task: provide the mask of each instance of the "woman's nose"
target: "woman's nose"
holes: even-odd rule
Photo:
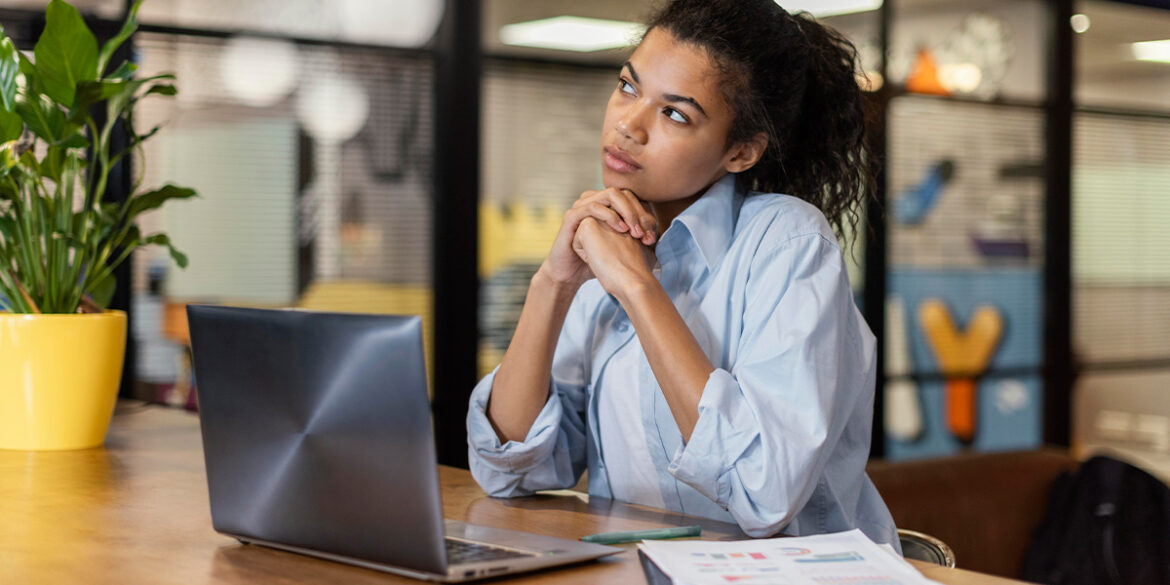
[[[634,104],[629,107],[618,120],[616,124],[616,128],[622,135],[639,144],[645,144],[648,137],[646,129],[647,120],[645,115],[650,108],[642,104]]]

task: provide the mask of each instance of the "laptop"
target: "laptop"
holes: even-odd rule
[[[621,552],[619,548],[443,520],[419,316],[369,315],[191,305],[188,313],[213,528],[246,544],[262,545],[426,580],[458,582],[586,561]]]

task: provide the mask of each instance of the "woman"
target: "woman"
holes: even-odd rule
[[[605,190],[585,192],[566,214],[551,251],[532,280],[516,331],[500,366],[474,389],[468,419],[471,470],[490,495],[511,496],[570,486],[588,469],[590,494],[736,522],[748,535],[809,534],[859,528],[876,541],[898,545],[893,520],[864,471],[870,442],[875,370],[874,338],[854,305],[841,251],[831,226],[855,217],[859,201],[873,190],[864,141],[864,122],[853,47],[835,32],[807,18],[791,16],[770,0],[674,0],[655,16],[638,47],[623,66],[606,111],[600,152]]]

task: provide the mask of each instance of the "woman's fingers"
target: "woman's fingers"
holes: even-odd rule
[[[658,227],[656,218],[636,196],[632,191],[615,189],[615,199],[628,210],[629,215],[635,219],[627,219],[627,221],[637,225],[637,229],[631,228],[631,234],[640,239],[647,245],[652,244],[656,237]]]
[[[592,211],[590,215],[609,225],[619,232],[626,233],[648,245],[657,240],[657,222],[655,218],[637,198],[633,192],[614,188],[609,188],[602,191],[585,191],[573,207],[587,208]],[[612,217],[597,209],[596,204],[613,211],[617,216],[620,222],[615,224]]]
[[[630,235],[636,238],[642,238],[646,233],[643,216],[645,212],[642,206],[630,192],[616,189],[606,189],[605,193],[609,201],[609,205],[618,212],[630,227]]]
[[[586,218],[592,217],[604,223],[618,232],[625,233],[629,231],[630,227],[622,218],[617,211],[596,199],[580,200],[570,209],[568,214],[575,227]]]
[[[657,234],[659,230],[658,222],[656,217],[649,209],[647,205],[643,203],[631,192],[627,192],[630,197],[636,202],[641,213],[640,217],[642,226],[644,231],[649,234]]]
[[[572,245],[573,250],[582,261],[588,264],[588,258],[583,241],[582,242],[580,231],[574,234]]]
[[[646,235],[658,233],[658,219],[654,218],[654,215],[633,191],[623,190],[614,190],[618,199],[631,209],[631,214],[635,216],[639,227],[639,238],[645,238]]]

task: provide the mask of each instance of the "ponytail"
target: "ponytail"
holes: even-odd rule
[[[768,147],[757,165],[739,175],[744,187],[755,190],[791,194],[817,206],[840,236],[846,226],[856,228],[861,216],[861,201],[874,195],[874,161],[865,139],[866,120],[855,47],[841,34],[803,14],[792,16],[771,0],[673,0],[651,19],[648,30],[659,26],[680,41],[704,48],[726,79],[724,97],[736,114],[728,138],[729,146],[763,133],[768,137]]]

